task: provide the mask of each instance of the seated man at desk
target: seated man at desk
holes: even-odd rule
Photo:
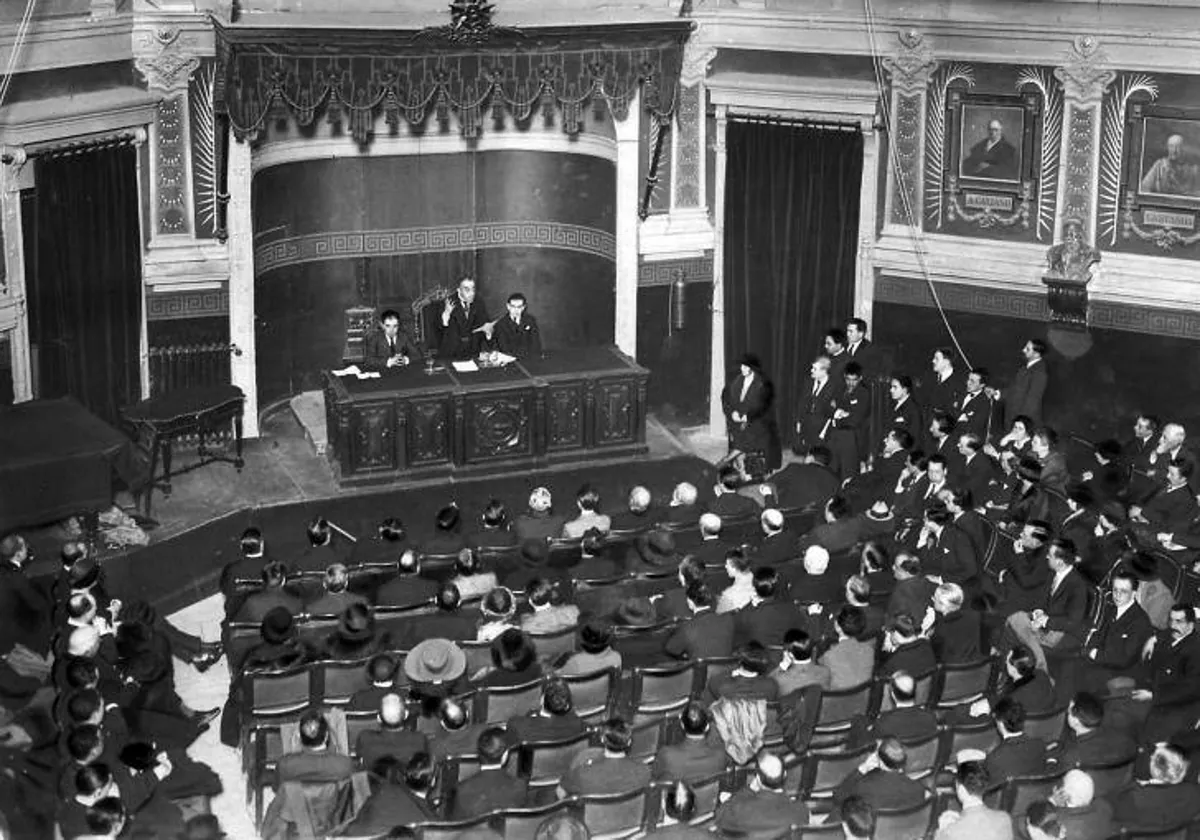
[[[541,342],[539,328],[535,318],[526,312],[527,303],[524,294],[517,292],[509,296],[507,302],[507,314],[498,320],[494,328],[493,337],[496,348],[500,352],[518,358],[538,357],[541,353]]]
[[[476,357],[486,342],[491,340],[494,324],[489,318],[482,302],[476,299],[476,285],[473,279],[465,277],[459,281],[457,292],[446,297],[439,323],[439,356],[443,359],[471,359]]]
[[[366,336],[364,347],[365,363],[373,369],[386,369],[405,366],[422,355],[416,344],[406,331],[401,328],[399,313],[389,308],[380,315],[381,329],[373,331]]]

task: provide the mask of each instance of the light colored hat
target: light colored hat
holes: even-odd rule
[[[462,675],[466,667],[465,655],[461,649],[451,641],[446,639],[426,639],[415,646],[409,653],[404,662],[404,670],[411,682],[426,683],[444,683],[453,681]]]
[[[549,510],[552,505],[552,496],[549,490],[544,487],[537,487],[530,494],[528,505],[531,510],[538,512],[543,512]]]
[[[73,656],[90,656],[94,651],[100,640],[100,632],[90,625],[84,625],[76,628],[72,631],[68,641],[68,653]]]
[[[986,760],[987,756],[983,750],[972,748],[959,750],[955,758],[955,764],[960,765],[970,762],[982,762]]]

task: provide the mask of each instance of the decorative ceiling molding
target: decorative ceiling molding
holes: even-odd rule
[[[895,54],[884,58],[882,63],[891,78],[894,88],[903,95],[916,96],[923,93],[938,64],[931,45],[920,31],[914,28],[904,28],[897,33],[898,48]]]
[[[739,114],[777,116],[819,122],[855,124],[864,132],[872,132],[877,110],[878,90],[873,83],[842,79],[837,80],[751,73],[719,71],[706,80],[712,104],[725,106],[730,119]]]
[[[271,119],[290,119],[304,126],[321,116],[332,122],[347,122],[348,132],[361,146],[370,143],[375,117],[381,114],[389,125],[423,125],[430,117],[446,125],[453,111],[463,137],[477,137],[487,119],[525,121],[540,113],[546,121],[557,120],[568,135],[581,131],[585,108],[610,108],[615,119],[623,121],[637,92],[646,111],[663,120],[673,112],[684,44],[692,27],[690,20],[623,26],[588,26],[504,31],[474,48],[430,38],[427,32],[277,28],[267,29],[222,25],[216,21],[218,74],[215,106],[227,115],[238,139],[257,138]]]

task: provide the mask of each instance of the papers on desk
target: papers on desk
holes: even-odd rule
[[[332,370],[334,376],[346,376],[353,375],[360,379],[367,379],[380,378],[381,374],[376,371],[363,371],[356,365],[351,365],[347,367],[339,370]]]
[[[453,361],[452,363],[453,367],[456,372],[475,372],[479,370],[478,366],[474,361],[468,360],[466,361]]]

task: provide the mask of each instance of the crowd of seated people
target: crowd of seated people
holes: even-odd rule
[[[591,830],[603,803],[624,803],[617,827],[630,833],[779,837],[803,826],[840,824],[845,837],[1010,838],[1102,838],[1200,820],[1200,640],[1191,574],[1200,540],[1194,457],[1181,425],[1139,416],[1129,443],[1072,441],[1022,414],[1000,429],[983,370],[973,370],[962,389],[925,410],[910,378],[893,376],[894,421],[854,471],[818,442],[797,462],[750,488],[735,465],[722,465],[712,486],[633,487],[613,510],[590,484],[576,492],[570,514],[556,512],[552,488],[535,486],[524,500],[490,500],[474,525],[450,502],[421,539],[390,517],[373,538],[355,542],[322,517],[308,524],[306,550],[276,557],[257,528],[241,535],[242,556],[222,573],[231,685],[221,724],[222,741],[247,752],[265,837],[311,832],[370,837],[419,823],[476,821],[495,835],[530,811]],[[220,787],[184,751],[215,714],[190,710],[173,691],[170,631],[148,606],[110,600],[95,562],[70,545],[62,575],[45,588],[23,578],[23,541],[3,541],[5,601],[54,618],[9,623],[6,692],[21,697],[6,720],[26,763],[50,755],[69,773],[39,792],[63,792],[57,827],[69,838],[161,825],[174,832]],[[306,695],[288,710],[259,710],[257,685],[307,674]],[[334,694],[331,665],[358,675],[355,690]],[[261,738],[273,726],[283,746],[260,768]],[[201,648],[193,658],[202,667],[215,652]]]

